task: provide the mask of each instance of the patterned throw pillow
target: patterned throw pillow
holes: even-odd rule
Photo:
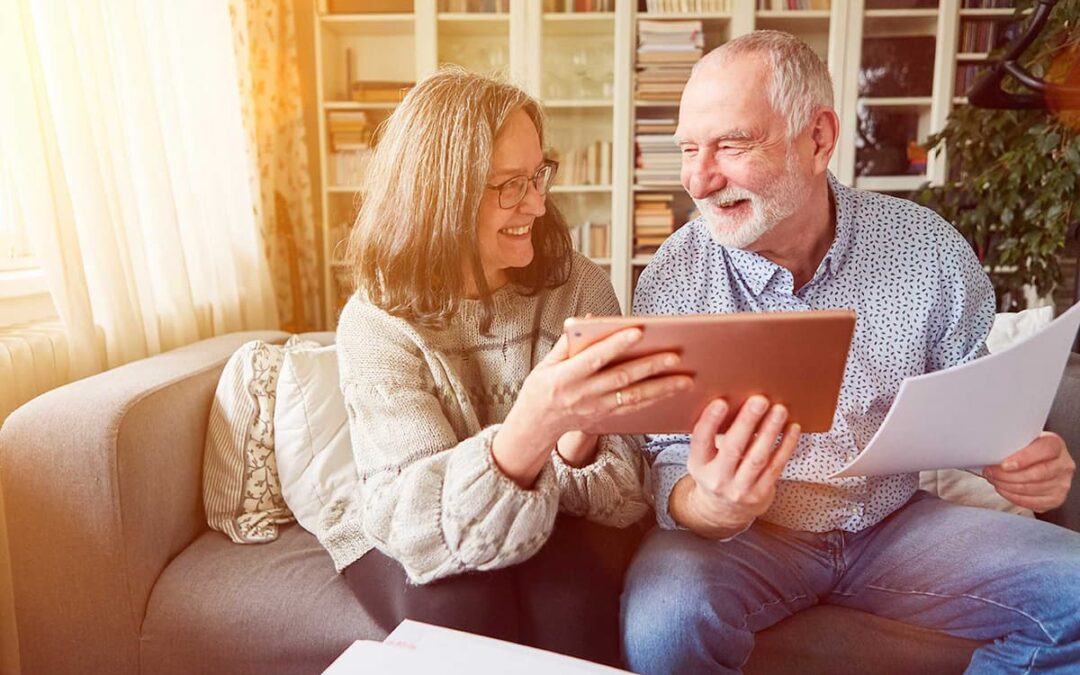
[[[278,537],[278,525],[292,521],[293,517],[282,496],[274,452],[274,418],[277,382],[285,352],[292,349],[317,347],[318,343],[303,340],[294,335],[284,346],[267,343],[261,340],[252,341],[239,348],[228,361],[220,378],[210,413],[204,456],[203,498],[209,526],[226,534],[236,543],[262,543],[272,541]]]

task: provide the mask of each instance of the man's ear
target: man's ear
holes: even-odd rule
[[[827,107],[821,107],[814,112],[809,127],[814,173],[818,174],[825,171],[835,150],[839,132],[839,120],[835,111]]]

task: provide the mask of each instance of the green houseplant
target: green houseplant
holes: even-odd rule
[[[1002,310],[1023,309],[1023,287],[1032,286],[1040,296],[1048,295],[1062,279],[1058,260],[1071,225],[1080,219],[1080,114],[1078,102],[1051,100],[1051,110],[988,110],[965,105],[956,106],[942,131],[928,138],[925,146],[930,152],[945,148],[949,168],[947,180],[941,186],[926,186],[915,194],[916,200],[937,210],[967,238],[990,274]],[[1022,57],[1023,65],[1034,75],[1058,83],[1080,84],[1080,0],[1061,0],[1040,35]],[[1035,4],[1033,0],[1018,2],[1018,14]],[[990,55],[999,57],[1007,47],[1002,47]]]

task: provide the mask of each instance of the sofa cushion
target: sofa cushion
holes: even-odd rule
[[[277,380],[285,350],[318,344],[293,336],[284,346],[257,340],[242,345],[228,361],[221,375],[210,413],[204,456],[203,494],[209,527],[226,533],[235,543],[260,543],[276,539],[278,525],[292,520],[292,516],[282,496],[274,454],[274,416]]]
[[[287,505],[300,525],[310,532],[316,533],[319,515],[326,505],[337,502],[351,494],[357,487],[359,479],[353,455],[345,402],[340,388],[336,346],[286,351],[278,380],[277,401],[274,417],[275,435],[275,453],[282,494]]]
[[[285,674],[292,673],[308,675],[322,671],[356,639],[382,640],[386,635],[365,612],[314,537],[296,525],[282,526],[277,540],[259,546],[236,546],[219,534],[207,531],[171,562],[160,577],[150,597],[141,635],[141,671],[163,675],[175,673]]]

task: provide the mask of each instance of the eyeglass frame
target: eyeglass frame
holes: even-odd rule
[[[499,207],[508,210],[517,207],[525,198],[528,192],[528,184],[531,183],[540,195],[546,197],[554,181],[560,163],[554,160],[546,159],[532,176],[520,175],[514,176],[497,185],[485,184],[485,188],[497,191]],[[526,181],[518,197],[509,205],[503,205],[503,190],[511,183],[522,178]],[[537,183],[542,172],[550,168],[550,174],[542,189]]]

